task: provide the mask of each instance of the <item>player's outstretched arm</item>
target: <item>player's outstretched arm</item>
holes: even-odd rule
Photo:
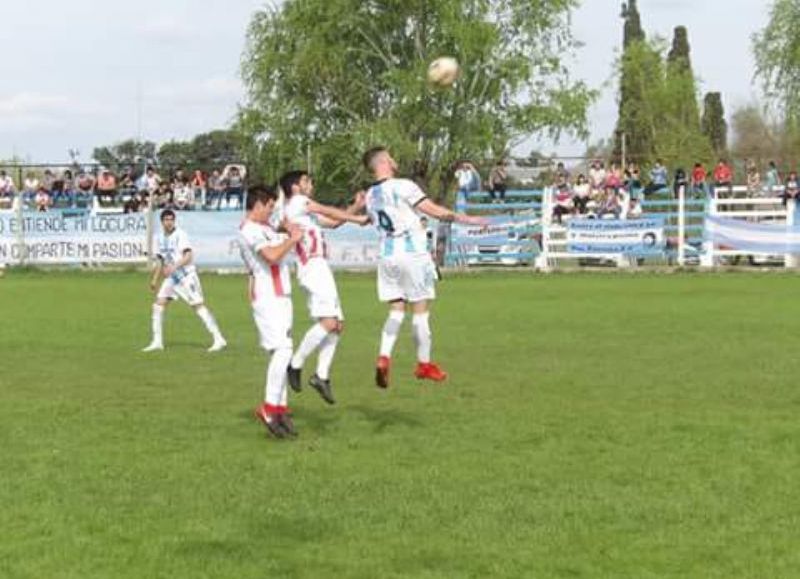
[[[352,202],[345,210],[346,213],[356,216],[362,213],[366,206],[366,199],[365,192],[362,190],[357,192]],[[326,228],[334,229],[339,227],[345,223],[345,221],[332,219],[318,215],[318,218],[321,225]],[[370,222],[368,218],[358,223],[360,225],[366,225]]]
[[[426,198],[416,206],[417,210],[430,217],[445,222],[454,222],[467,225],[471,225],[484,226],[490,223],[485,217],[469,216],[464,214],[456,213],[448,209],[441,206]]]
[[[366,215],[360,215],[352,213],[333,207],[321,204],[314,201],[309,201],[308,206],[308,211],[332,221],[341,223],[348,222],[363,225],[367,223],[368,219]]]
[[[271,265],[276,264],[282,260],[294,247],[303,237],[303,231],[299,226],[291,224],[286,225],[289,238],[277,246],[262,248],[259,253],[263,257],[265,261]]]

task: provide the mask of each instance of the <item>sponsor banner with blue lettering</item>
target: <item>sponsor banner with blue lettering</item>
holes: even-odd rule
[[[72,212],[24,213],[20,216],[11,212],[0,215],[0,263],[7,264],[23,263],[37,265],[94,263],[125,264],[146,262],[147,240],[146,218],[143,214],[92,215],[87,212],[76,211]]]
[[[567,245],[569,253],[584,254],[625,254],[644,255],[664,252],[665,247],[664,220],[657,218],[628,220],[574,219],[569,222],[567,230]]]
[[[540,219],[527,216],[512,218],[508,216],[494,216],[489,218],[489,226],[468,226],[456,224],[452,226],[452,234],[451,245],[456,246],[500,246],[527,236],[540,227]]]
[[[748,251],[754,253],[773,254],[800,253],[800,226],[788,226],[784,224],[766,224],[749,222],[737,219],[708,215],[705,222],[705,232],[706,240],[720,246],[740,251]]]

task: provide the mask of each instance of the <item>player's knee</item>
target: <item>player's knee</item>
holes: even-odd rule
[[[322,318],[319,323],[322,327],[329,333],[338,331],[339,323],[338,319],[332,318]]]

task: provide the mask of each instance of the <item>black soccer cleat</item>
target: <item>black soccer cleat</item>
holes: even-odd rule
[[[336,403],[332,393],[332,387],[329,379],[327,380],[320,379],[316,374],[311,377],[308,384],[318,392],[325,402],[332,405]]]
[[[299,392],[302,390],[301,375],[301,369],[297,369],[293,368],[290,364],[287,368],[287,376],[289,385],[294,392]]]
[[[291,417],[287,412],[283,414],[279,415],[279,419],[278,421],[279,425],[288,436],[293,437],[297,437],[298,433],[294,426],[293,421]]]
[[[275,438],[281,439],[286,437],[286,430],[281,426],[280,415],[267,413],[265,405],[263,405],[256,409],[255,414],[256,418],[260,420],[265,426],[269,435]]]

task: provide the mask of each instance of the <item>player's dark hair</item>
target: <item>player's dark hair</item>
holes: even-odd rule
[[[246,209],[249,211],[253,209],[258,202],[265,204],[270,200],[277,200],[277,196],[275,187],[268,185],[253,185],[248,190],[246,200]]]
[[[294,170],[286,173],[279,179],[280,186],[287,198],[289,198],[293,195],[292,187],[299,184],[301,180],[304,176],[308,176],[308,172],[301,170]]]
[[[386,147],[382,146],[378,146],[370,149],[365,152],[362,158],[362,162],[364,166],[367,170],[373,170],[373,163],[377,156],[388,151]]]
[[[175,212],[171,209],[164,209],[160,214],[160,220],[163,224],[163,222],[167,217],[177,218]]]

